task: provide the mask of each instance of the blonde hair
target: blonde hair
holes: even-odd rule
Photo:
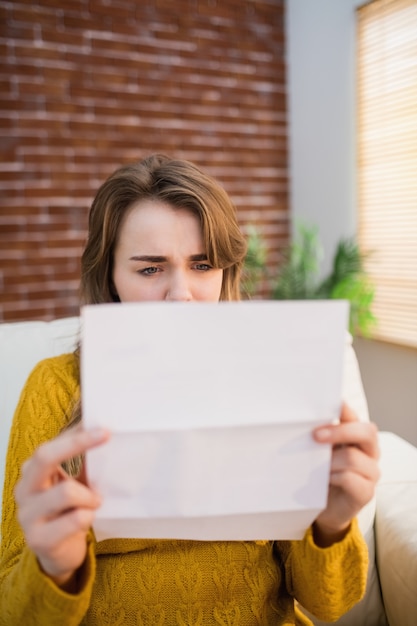
[[[88,239],[81,260],[81,300],[83,304],[94,304],[119,301],[113,283],[113,270],[114,252],[123,219],[131,207],[138,202],[145,199],[158,200],[174,208],[189,210],[199,218],[208,261],[212,266],[223,270],[223,277],[220,300],[240,300],[240,276],[246,253],[246,241],[238,225],[235,209],[229,197],[220,184],[189,161],[172,159],[164,155],[155,154],[137,162],[120,167],[100,187],[94,199],[90,210]],[[69,414],[67,428],[75,426],[81,419],[81,404],[78,400]],[[70,475],[78,475],[83,460],[79,457],[62,464]],[[79,359],[79,349],[75,353]]]

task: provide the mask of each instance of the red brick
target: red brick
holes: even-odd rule
[[[124,2],[113,0],[111,3],[98,0],[90,0],[89,6],[91,15],[95,17],[97,16],[101,19],[103,17],[128,18],[133,19],[135,16],[135,2]]]
[[[40,6],[44,2],[33,2],[25,6],[17,2],[13,2],[11,14],[12,24],[48,24],[54,26],[56,26],[58,22],[58,15],[57,6],[53,11],[49,8]]]
[[[141,1],[64,0],[58,4],[53,0],[19,0],[0,4],[0,30],[5,38],[0,44],[0,57],[4,61],[0,70],[0,122],[4,168],[0,165],[0,191],[4,200],[0,209],[0,275],[3,287],[7,285],[9,302],[0,305],[0,319],[50,319],[78,313],[79,258],[85,241],[88,210],[98,185],[119,165],[157,151],[188,158],[218,177],[236,204],[241,225],[257,223],[267,246],[269,267],[276,266],[289,234],[287,163],[284,10],[284,1],[225,0],[221,3],[204,0],[145,0]],[[266,296],[265,284],[259,290]]]
[[[51,28],[51,27],[42,25],[41,34],[42,41],[47,44],[53,44],[56,48],[58,53],[60,49],[65,46],[68,46],[72,48],[79,48],[86,44],[86,37],[82,31],[78,34],[73,31],[67,31],[63,28]]]

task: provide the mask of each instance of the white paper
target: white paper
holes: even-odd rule
[[[231,303],[153,303],[96,305],[84,307],[82,314],[82,384],[84,427],[104,426],[113,432],[109,443],[87,453],[87,470],[90,483],[104,496],[96,517],[94,528],[98,540],[113,537],[162,538],[213,540],[299,539],[326,504],[331,446],[314,443],[310,433],[315,426],[338,419],[341,407],[343,362],[348,305],[345,301],[256,302]]]

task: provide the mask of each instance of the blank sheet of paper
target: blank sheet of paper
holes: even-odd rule
[[[299,539],[326,504],[331,447],[314,443],[310,433],[315,426],[338,419],[341,407],[343,364],[348,305],[345,301],[257,302],[229,303],[163,303],[109,304],[84,307],[82,314],[82,383],[84,427],[104,426],[112,432],[110,442],[86,454],[89,482],[103,495],[103,501],[93,525],[97,538],[126,537],[214,540]]]

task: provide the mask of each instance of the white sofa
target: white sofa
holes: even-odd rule
[[[360,513],[359,522],[368,544],[371,562],[366,597],[337,623],[342,626],[417,626],[417,448],[392,433],[385,432],[380,434],[382,476],[378,486],[376,498]],[[21,388],[34,365],[41,359],[71,351],[76,343],[79,330],[79,319],[75,317],[47,322],[0,323],[0,490],[3,486],[5,457],[10,426]],[[362,420],[368,420],[368,410],[355,355],[349,341],[346,347],[344,398],[356,411]],[[316,620],[315,624],[323,624]]]

